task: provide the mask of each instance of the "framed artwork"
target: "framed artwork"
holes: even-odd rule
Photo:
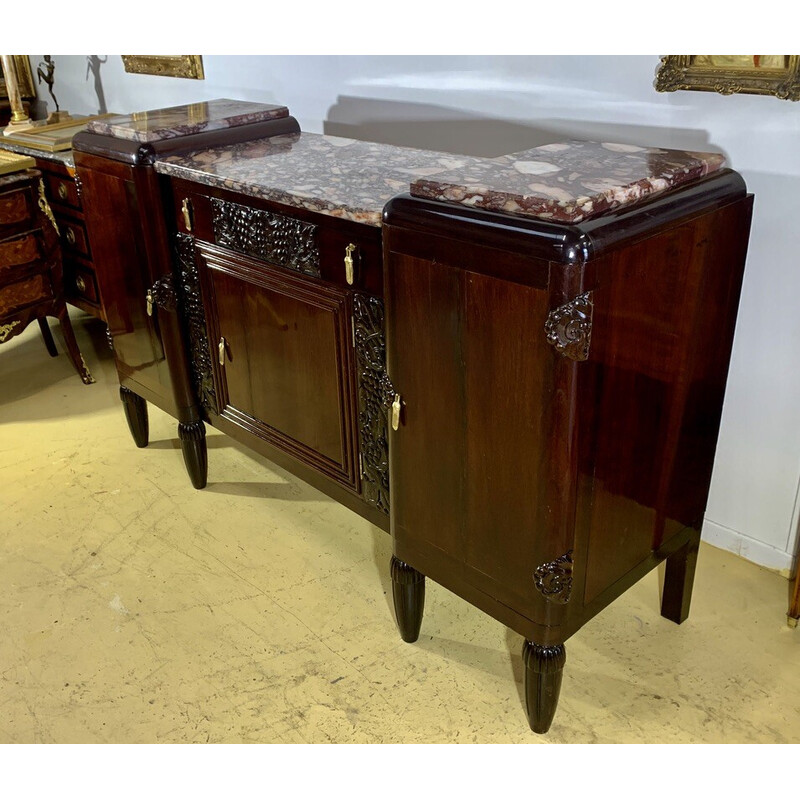
[[[12,55],[13,61],[20,93],[23,99],[31,99],[36,97],[36,93],[28,55]],[[0,99],[7,99],[8,95],[5,82],[5,77],[2,73],[2,65],[0,65]]]
[[[131,73],[157,75],[196,79],[204,79],[202,56],[198,55],[121,55],[126,73]]]
[[[662,57],[656,78],[656,90],[662,92],[685,90],[712,91],[727,95],[738,93],[763,94],[796,101],[800,99],[800,56],[794,55],[670,55]]]

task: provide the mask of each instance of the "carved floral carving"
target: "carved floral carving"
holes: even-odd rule
[[[535,586],[547,600],[561,604],[566,604],[570,598],[572,587],[572,570],[573,564],[572,549],[555,560],[544,564],[536,568],[533,575]]]
[[[593,305],[591,292],[585,292],[574,299],[550,312],[545,323],[545,330],[548,342],[553,345],[558,352],[572,360],[583,361],[588,358],[591,338]]]
[[[386,372],[385,328],[383,303],[379,298],[363,294],[354,294],[354,327],[358,388],[358,418],[359,446],[362,462],[362,488],[365,500],[388,515],[390,507],[388,449],[388,425],[387,412],[395,393]]]
[[[320,277],[320,258],[317,237],[317,226],[291,217],[252,208],[212,197],[212,223],[216,243],[250,256],[267,260],[272,264],[315,277]]]
[[[195,260],[195,245],[193,236],[179,233],[176,237],[176,251],[178,267],[180,271],[181,300],[191,355],[192,374],[198,399],[205,406],[214,412],[219,413],[214,383],[213,369],[200,287],[200,282]]]

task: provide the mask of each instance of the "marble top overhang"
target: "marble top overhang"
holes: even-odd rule
[[[154,164],[157,172],[379,227],[384,206],[393,196],[410,191],[413,196],[519,216],[576,224],[620,207],[637,203],[719,169],[725,163],[722,155],[607,143],[573,141],[547,145],[494,159],[478,158],[360,141],[317,134],[302,133],[284,135],[165,157]]]
[[[596,217],[611,210],[636,203],[718,170],[726,162],[722,155],[586,141],[569,141],[564,143],[550,144],[495,159],[472,159],[461,169],[418,179],[411,184],[411,196],[481,208],[496,212],[574,224]]]
[[[74,172],[74,162],[72,150],[67,150],[51,152],[39,149],[7,142],[0,140],[0,149],[2,149],[36,158],[63,164]]]
[[[206,131],[228,128],[287,117],[289,112],[287,107],[253,102],[224,99],[217,99],[151,111],[138,112],[89,122],[87,128],[88,132],[144,143],[176,138]]]

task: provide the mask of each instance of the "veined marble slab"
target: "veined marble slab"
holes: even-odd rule
[[[570,141],[546,145],[511,155],[493,159],[469,159],[462,168],[428,178],[416,179],[411,186],[411,194],[417,197],[465,205],[502,213],[527,216],[560,222],[577,223],[616,208],[638,202],[710,173],[724,166],[724,156],[713,153],[703,153],[583,141]]]
[[[473,158],[316,134],[289,134],[167,157],[155,162],[155,168],[158,172],[237,192],[371,225],[380,226],[383,207],[393,196],[408,191],[411,181],[440,173],[462,170]]]
[[[86,128],[90,132],[144,143],[185,136],[211,130],[234,127],[288,116],[288,108],[283,106],[225,99],[218,99],[152,111],[139,112],[128,115],[121,115],[102,120],[91,121]]]

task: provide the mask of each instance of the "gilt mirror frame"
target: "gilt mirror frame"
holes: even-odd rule
[[[36,97],[36,91],[28,55],[12,55],[18,86],[23,99],[31,99]],[[7,99],[8,95],[5,78],[0,74],[0,99]]]
[[[740,93],[769,95],[795,101],[800,100],[800,55],[774,56],[717,56],[669,55],[662,57],[657,73],[655,87],[658,92],[670,92],[678,90],[712,91],[725,95]]]
[[[201,55],[121,55],[123,63],[126,72],[130,73],[156,75],[204,80],[204,73]]]

